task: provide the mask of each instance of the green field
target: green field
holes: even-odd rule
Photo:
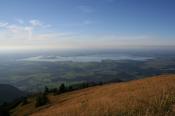
[[[61,83],[71,84],[85,82],[114,82],[119,80],[123,81],[127,81],[135,79],[143,78],[149,76],[171,73],[175,73],[175,61],[172,57],[172,59],[161,58],[163,59],[155,59],[144,61],[122,60],[121,61],[107,60],[100,62],[65,62],[27,62],[23,61],[9,62],[0,62],[1,65],[0,70],[0,81],[6,83],[11,84],[23,90],[32,91],[30,92],[37,91],[41,91],[46,85],[50,88],[58,87]]]

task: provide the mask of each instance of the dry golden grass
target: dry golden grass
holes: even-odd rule
[[[38,109],[34,109],[33,102],[24,106],[19,106],[15,109],[13,109],[12,114],[18,116],[22,116],[26,114],[30,114],[32,116],[167,116],[175,115],[173,107],[175,103],[175,75],[163,75],[161,76],[153,77],[141,80],[132,81],[123,83],[110,84],[101,86],[92,87],[85,89],[77,91],[71,92],[56,96],[50,95],[49,96],[50,101],[50,105]]]

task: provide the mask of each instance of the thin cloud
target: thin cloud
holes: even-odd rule
[[[36,19],[33,19],[28,22],[32,25],[31,26],[36,27],[49,28],[53,26],[49,24],[45,24],[41,21]]]
[[[37,26],[43,26],[42,22],[38,20],[34,19],[32,20],[29,21],[29,22],[31,25],[36,27]]]
[[[17,22],[22,25],[23,23],[24,25],[24,20],[20,19],[16,19]]]
[[[3,28],[7,26],[9,24],[6,22],[0,22],[0,28]]]
[[[133,46],[144,46],[148,45],[152,46],[157,45],[175,45],[175,40],[173,39],[169,39],[169,41],[165,40],[164,38],[153,36],[146,35],[128,36],[119,36],[115,34],[114,35],[106,34],[100,34],[86,35],[71,33],[66,32],[62,33],[58,31],[48,32],[44,30],[43,26],[48,24],[39,23],[42,21],[30,20],[28,23],[20,24],[11,24],[4,22],[6,23],[0,23],[1,28],[0,35],[0,47],[2,46],[7,47],[5,46],[14,47],[20,47],[25,46],[28,48],[37,48],[35,47],[42,48],[112,48],[124,47]],[[84,24],[85,25],[90,24],[93,22],[92,21],[88,19],[83,22]],[[39,28],[39,33],[36,32],[36,28],[38,30]],[[30,24],[29,22],[33,21]]]
[[[0,27],[2,31],[0,34],[1,34],[0,37],[1,40],[5,38],[9,40],[6,41],[15,40],[20,40],[18,39],[25,40],[32,40],[33,38],[33,33],[35,30],[36,27],[38,29],[39,27],[41,31],[42,29],[47,28],[52,26],[48,24],[46,24],[41,23],[41,21],[37,20],[32,20],[34,19],[27,21],[30,22],[25,24],[25,22],[21,19],[14,19],[19,23],[13,24],[11,24],[7,22],[0,22]]]

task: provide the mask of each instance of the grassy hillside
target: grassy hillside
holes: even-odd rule
[[[25,105],[21,104],[10,112],[14,116],[20,116],[28,114],[32,116],[167,116],[175,115],[174,111],[175,97],[175,75],[161,75],[163,76],[158,76],[145,79],[121,83],[111,84],[93,87],[81,90],[71,92],[55,96],[50,94],[48,96],[51,104],[37,108],[35,106],[34,97],[31,97],[28,99],[29,103]]]

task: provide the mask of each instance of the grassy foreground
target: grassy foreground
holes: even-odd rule
[[[175,75],[163,75],[159,76],[152,77],[145,79],[127,82],[113,84],[109,84],[100,86],[92,87],[86,89],[70,92],[63,94],[55,96],[50,94],[48,96],[51,103],[43,107],[35,108],[34,96],[28,99],[29,103],[25,105],[21,104],[11,111],[12,116],[21,116],[25,115],[38,116],[174,116],[175,114]]]

